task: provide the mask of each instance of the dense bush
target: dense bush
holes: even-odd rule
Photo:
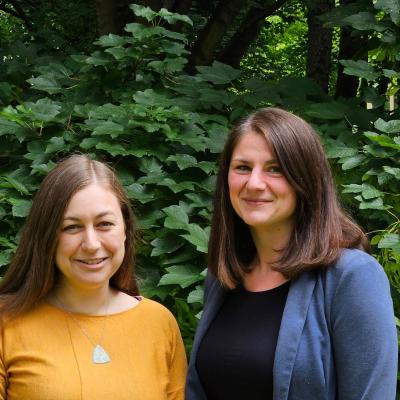
[[[158,298],[173,310],[179,321],[186,344],[190,346],[201,305],[212,196],[215,182],[216,161],[229,128],[238,118],[260,106],[275,105],[293,111],[308,120],[321,135],[330,158],[345,205],[371,235],[375,253],[385,267],[391,281],[398,315],[400,311],[400,278],[399,274],[400,252],[400,190],[400,122],[397,111],[391,113],[381,110],[386,99],[374,90],[374,82],[389,74],[395,87],[399,73],[394,69],[381,69],[359,61],[343,61],[349,73],[359,76],[364,84],[358,99],[334,100],[323,92],[313,81],[302,78],[286,78],[276,81],[242,77],[242,72],[217,62],[209,67],[199,67],[196,76],[189,76],[182,71],[186,61],[185,36],[165,29],[162,25],[178,20],[190,24],[189,18],[162,10],[157,13],[145,7],[131,6],[134,12],[148,21],[149,26],[133,23],[126,26],[126,36],[109,35],[99,38],[95,43],[96,49],[89,55],[71,55],[63,59],[32,57],[24,71],[22,66],[18,76],[28,76],[29,89],[20,89],[15,79],[12,56],[6,64],[0,89],[0,145],[3,150],[0,160],[0,265],[4,271],[16,247],[19,231],[40,181],[58,160],[73,152],[83,152],[112,164],[116,169],[134,206],[141,234],[138,249],[138,272],[142,292],[147,296]],[[369,110],[365,106],[365,100],[373,105]]]

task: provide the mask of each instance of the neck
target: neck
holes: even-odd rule
[[[63,307],[66,311],[91,315],[103,315],[107,313],[110,304],[114,295],[113,289],[107,285],[107,286],[90,290],[80,290],[76,288],[73,288],[66,284],[60,284],[54,288],[52,293],[53,303],[60,303],[58,305]]]
[[[257,266],[264,269],[264,268],[271,269],[270,265],[278,262],[281,256],[282,252],[288,244],[293,228],[291,224],[285,226],[262,228],[264,227],[256,228],[250,228],[251,233],[257,252],[257,260],[255,260]]]

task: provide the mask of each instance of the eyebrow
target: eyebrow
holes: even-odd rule
[[[239,158],[241,157],[233,159],[232,158],[231,162],[240,162],[246,164],[250,164],[251,162],[243,158]],[[265,164],[279,164],[279,163],[276,159],[266,160]]]
[[[110,215],[115,216],[115,214],[111,211],[107,211],[100,213],[95,216],[95,219],[101,218],[105,216]],[[80,219],[79,217],[71,216],[67,216],[63,219],[64,221],[68,220],[75,221],[79,221]]]

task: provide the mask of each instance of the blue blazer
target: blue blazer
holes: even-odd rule
[[[274,380],[273,400],[394,400],[396,395],[397,363],[398,354],[397,335],[388,279],[379,263],[372,257],[360,250],[345,250],[337,263],[325,270],[303,273],[291,283],[281,323],[275,355],[273,372]],[[209,276],[206,282],[204,310],[194,340],[187,379],[186,400],[207,400],[195,367],[197,352],[202,339],[222,304],[227,292],[214,277]],[[264,317],[268,319],[268,309]]]

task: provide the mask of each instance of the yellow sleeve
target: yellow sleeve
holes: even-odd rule
[[[4,364],[3,349],[3,328],[4,327],[0,326],[0,400],[6,400],[7,384],[7,372]]]
[[[167,400],[184,400],[184,394],[186,375],[187,367],[187,363],[184,345],[180,332],[179,328],[175,319],[171,315],[171,325],[172,347],[170,364],[169,373],[169,381],[167,393]]]

